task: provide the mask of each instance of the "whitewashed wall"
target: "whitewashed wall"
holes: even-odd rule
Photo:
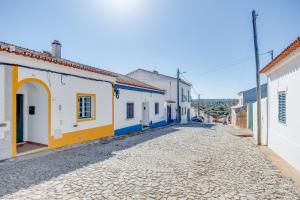
[[[268,144],[271,149],[292,165],[298,170],[300,171],[300,133],[299,128],[300,120],[299,116],[300,110],[300,92],[299,88],[300,84],[300,48],[289,56],[283,61],[279,63],[267,74],[268,78],[269,119],[268,140]],[[283,124],[278,121],[278,91],[287,91],[286,102],[286,124]]]
[[[11,126],[12,114],[12,104],[11,99],[12,87],[11,70],[8,66],[0,65],[0,123],[3,123],[4,127],[0,127],[0,160],[10,158],[12,155],[11,148],[12,150]]]
[[[263,145],[267,145],[268,135],[268,120],[267,116],[268,106],[268,100],[267,98],[263,98],[262,100],[261,98],[261,144]],[[255,139],[257,140],[257,102],[253,103],[253,134]],[[247,118],[247,122],[248,124],[248,120]]]
[[[188,118],[187,116],[187,110],[190,109],[191,111],[191,102],[186,101],[182,102],[182,98],[181,94],[182,96],[181,90],[183,87],[183,95],[188,96],[188,91],[190,91],[191,87],[187,85],[180,82],[179,87],[179,92],[180,90],[179,95],[180,93],[179,97],[181,109],[182,107],[184,111],[185,109],[186,111],[185,113],[182,113],[181,117],[181,121],[182,123],[186,123],[188,121],[187,118]]]
[[[52,128],[51,132],[54,133],[59,133],[57,132],[66,133],[86,129],[96,127],[108,125],[112,124],[112,88],[111,84],[82,79],[74,77],[68,76],[64,76],[61,83],[61,75],[23,68],[19,68],[19,81],[30,77],[34,77],[39,79],[46,83],[49,88],[51,92],[52,97],[51,101],[52,109],[52,114],[51,118]],[[77,93],[83,93],[96,94],[96,120],[89,121],[83,122],[77,122],[77,109],[76,105],[77,101]],[[77,128],[73,126],[77,124]],[[61,107],[61,110],[58,108]]]
[[[50,73],[41,71],[23,68],[19,67],[18,80],[20,81],[27,78],[36,78],[41,80],[47,85],[51,92],[52,97],[51,102],[52,113],[51,120],[51,133],[67,133],[101,126],[110,125],[113,123],[112,116],[112,85],[109,83],[98,82],[69,76],[62,76],[59,74]],[[0,62],[15,63],[21,65],[29,66],[77,75],[92,78],[105,80],[115,82],[115,78],[108,76],[85,71],[56,64],[46,62],[3,52],[0,52]],[[77,109],[76,104],[77,100],[76,93],[87,93],[96,94],[96,120],[76,123],[77,116]],[[62,110],[58,110],[60,106]],[[48,128],[44,127],[42,128],[46,129]]]
[[[24,141],[30,141],[39,143],[47,145],[48,143],[48,134],[47,130],[48,124],[48,97],[47,93],[43,87],[39,84],[35,83],[28,83],[30,84],[23,85],[18,92],[18,94],[24,94],[24,109],[23,107],[24,115],[23,113],[24,121]],[[35,106],[35,115],[29,115],[29,106]]]
[[[162,89],[166,91],[165,96],[165,101],[169,100],[177,102],[177,83],[176,79],[166,76],[149,72],[142,70],[138,70],[134,72],[127,75],[138,80],[156,87]],[[180,106],[182,107],[186,107],[186,109],[191,109],[191,102],[181,102],[181,89],[183,86],[184,90],[184,94],[187,95],[189,89],[191,95],[191,87],[181,82],[180,83],[179,88],[179,92]],[[176,113],[177,105],[178,104],[175,103],[171,104],[172,111],[172,115],[171,117],[172,119],[176,119]],[[182,123],[188,122],[187,121],[187,115],[181,115]]]
[[[4,77],[4,66],[2,65],[0,65],[0,123],[4,123],[5,120],[4,115],[4,99],[5,95],[4,90],[5,86]],[[0,126],[0,138],[4,137],[4,128],[1,128]]]
[[[135,91],[132,90],[120,89],[120,94],[119,99],[115,99],[115,110],[114,108],[115,116],[115,130],[124,128],[136,125],[141,124],[142,116],[142,103],[146,101],[149,102],[149,120],[153,123],[159,122],[165,120],[164,96],[163,94],[152,93]],[[134,103],[134,118],[132,119],[127,119],[127,103]],[[155,115],[155,103],[158,102],[159,104],[159,114]]]

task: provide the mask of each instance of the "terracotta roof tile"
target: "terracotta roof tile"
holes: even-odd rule
[[[104,75],[115,77],[114,73],[105,70],[90,66],[82,64],[72,61],[65,59],[61,59],[55,58],[48,54],[29,49],[14,45],[3,42],[0,42],[0,51],[5,51],[9,53],[13,53],[13,54],[31,58],[34,59],[41,60],[52,63],[62,65],[68,67],[87,71]],[[13,50],[11,50],[11,47],[16,48]]]
[[[148,84],[142,82],[128,76],[124,75],[118,74],[117,79],[117,83],[122,84],[133,86],[135,86],[149,89],[163,91],[165,90],[160,89]]]
[[[261,68],[260,73],[264,73],[271,69],[272,68],[278,63],[281,61],[293,52],[300,47],[300,36],[284,50],[274,59],[262,69]]]

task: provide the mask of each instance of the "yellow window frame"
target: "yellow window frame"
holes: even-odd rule
[[[84,93],[77,93],[76,98],[76,116],[77,122],[81,122],[90,121],[96,120],[96,94]],[[92,117],[90,118],[86,118],[80,119],[79,116],[79,100],[78,102],[79,97],[88,97],[86,96],[91,97],[92,100],[93,98],[93,102],[91,104],[93,103],[93,110]]]

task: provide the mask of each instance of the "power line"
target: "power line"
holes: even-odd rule
[[[210,70],[197,74],[191,74],[194,76],[198,76],[206,74],[213,72],[222,70],[231,68],[237,66],[241,64],[249,61],[253,59],[256,56],[250,56],[242,58],[241,58],[231,62],[231,63],[218,65],[214,66],[219,68],[217,68]],[[266,52],[265,52],[259,55],[271,54],[270,53],[270,51]],[[222,67],[218,67],[219,66],[224,66]]]

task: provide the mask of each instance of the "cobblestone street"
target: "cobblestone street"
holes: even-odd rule
[[[286,199],[299,199],[300,197],[291,181],[283,177],[280,172],[270,161],[266,159],[249,137],[240,137],[229,134],[237,130],[226,126],[218,125],[191,125],[177,127],[171,127],[150,131],[120,140],[113,140],[107,144],[93,143],[64,151],[56,152],[34,158],[4,162],[0,166],[0,199],[7,199]]]

